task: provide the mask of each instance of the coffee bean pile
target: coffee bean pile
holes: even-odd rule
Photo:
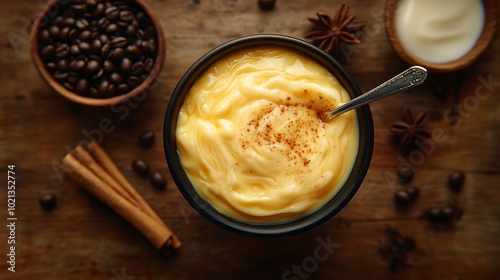
[[[55,79],[67,89],[80,95],[99,98],[105,98],[125,94],[140,85],[150,74],[157,54],[158,42],[155,28],[150,18],[141,7],[130,1],[85,0],[70,0],[68,4],[61,6],[58,15],[50,18],[40,30],[38,35],[40,56],[46,68]]]

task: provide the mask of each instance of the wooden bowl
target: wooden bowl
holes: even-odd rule
[[[160,71],[164,61],[166,44],[162,29],[159,21],[157,17],[152,11],[150,7],[142,0],[133,0],[149,17],[155,29],[157,40],[157,54],[152,68],[148,76],[139,86],[124,94],[106,98],[98,98],[83,96],[69,90],[60,83],[50,74],[42,60],[39,53],[39,31],[42,25],[53,16],[54,11],[60,12],[61,8],[60,0],[50,0],[36,19],[33,24],[30,35],[31,55],[36,68],[42,77],[53,90],[73,102],[84,105],[95,106],[109,106],[121,103],[146,91],[155,81]],[[63,2],[67,3],[68,1]]]
[[[411,65],[420,65],[426,68],[430,71],[437,72],[450,72],[459,70],[469,66],[484,53],[495,37],[497,25],[497,11],[498,9],[496,0],[483,0],[483,4],[485,9],[485,22],[482,33],[474,46],[470,51],[460,58],[450,62],[444,63],[433,63],[418,58],[411,54],[401,43],[395,30],[395,15],[399,0],[387,0],[385,12],[385,24],[389,39],[396,53],[405,61]]]

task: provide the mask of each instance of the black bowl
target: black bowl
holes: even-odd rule
[[[362,93],[356,84],[343,68],[339,62],[320,49],[300,39],[281,35],[269,34],[260,34],[241,37],[225,43],[211,50],[192,65],[178,83],[170,99],[167,109],[164,124],[164,146],[166,157],[171,174],[177,186],[187,201],[203,216],[218,226],[237,233],[253,236],[260,236],[265,237],[286,235],[301,232],[314,227],[326,221],[340,211],[352,198],[361,184],[368,170],[373,150],[373,124],[370,110],[368,106],[364,106],[356,110],[359,124],[359,135],[360,139],[358,153],[353,169],[341,189],[327,202],[321,207],[315,211],[298,219],[288,222],[272,224],[258,224],[240,221],[221,214],[200,196],[190,182],[182,166],[176,143],[175,133],[177,124],[178,114],[185,97],[193,84],[206,69],[218,60],[231,53],[244,49],[262,46],[274,46],[286,48],[301,54],[321,64],[335,76],[349,93],[352,99]]]

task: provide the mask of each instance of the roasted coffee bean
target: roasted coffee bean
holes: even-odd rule
[[[84,4],[73,4],[71,7],[74,12],[78,14],[78,13],[82,13],[86,11],[87,8],[86,7]]]
[[[87,42],[80,42],[78,46],[81,52],[89,52],[91,49],[91,45]]]
[[[92,97],[97,97],[99,96],[99,92],[98,91],[95,87],[91,87],[89,90],[89,95]]]
[[[83,79],[83,78],[79,80],[78,81],[75,87],[75,91],[77,94],[84,95],[88,92],[90,85],[87,79]]]
[[[118,73],[114,73],[110,75],[110,81],[116,84],[120,84],[124,81],[123,80],[122,76]]]
[[[457,213],[456,208],[452,206],[447,206],[442,208],[442,212],[443,220],[446,221],[451,221],[456,217]]]
[[[118,85],[117,88],[117,92],[120,94],[124,94],[128,92],[129,92],[130,87],[126,84],[123,83],[123,84]]]
[[[95,40],[99,38],[100,34],[98,31],[99,31],[99,27],[95,26],[97,27],[93,27],[92,30],[91,38],[90,38],[91,40],[89,41],[91,41]]]
[[[70,70],[77,73],[82,72],[82,71],[85,67],[86,62],[82,59],[77,59],[79,60],[75,60],[73,66],[70,63]]]
[[[83,41],[89,41],[91,38],[92,32],[89,30],[85,30],[81,32],[78,38]]]
[[[108,34],[112,34],[117,32],[119,28],[117,24],[113,23],[109,24],[105,29],[105,32]]]
[[[135,60],[139,59],[141,55],[141,51],[139,47],[135,45],[130,45],[126,47],[126,52],[127,56],[134,60]]]
[[[125,57],[121,62],[120,67],[120,72],[126,75],[130,74],[130,73],[132,70],[132,61],[128,58]]]
[[[64,82],[63,85],[63,86],[69,90],[70,91],[74,91],[74,88],[72,84],[68,82]]]
[[[148,73],[151,72],[152,69],[154,64],[154,60],[150,58],[147,58],[144,63],[144,67],[145,69]]]
[[[400,166],[397,171],[398,176],[398,180],[402,183],[406,183],[410,181],[413,177],[414,173],[414,169],[405,165],[404,166]]]
[[[69,33],[71,29],[70,27],[64,27],[61,31],[59,35],[61,40],[64,41],[66,41],[68,39]]]
[[[100,79],[104,74],[104,70],[102,69],[98,69],[100,70],[91,77],[95,80],[96,80]]]
[[[68,68],[68,61],[65,59],[61,59],[57,61],[57,69],[61,71],[66,71]]]
[[[130,24],[127,22],[123,21],[119,21],[115,23],[119,26],[119,27],[123,29],[124,28],[125,28]]]
[[[458,171],[454,171],[456,172],[451,173],[448,178],[449,188],[450,186],[451,190],[457,193],[459,193],[461,190],[465,179],[465,175],[464,172]]]
[[[144,21],[142,20],[146,19],[146,14],[144,12],[140,11],[141,12],[136,13],[136,19],[139,21]]]
[[[52,45],[46,45],[41,51],[40,55],[41,55],[43,60],[47,60],[52,58],[55,54],[55,47]]]
[[[92,42],[91,47],[92,52],[96,53],[101,51],[102,46],[102,42],[98,39],[94,39]]]
[[[100,95],[104,95],[107,94],[108,90],[110,84],[109,81],[105,80],[103,80],[99,85],[97,89]]]
[[[157,188],[162,190],[166,188],[166,183],[167,185],[166,179],[161,173],[157,172],[153,172],[150,176],[150,181],[153,186]]]
[[[56,16],[53,21],[53,23],[52,21],[53,25],[59,26],[61,25],[63,21],[63,17],[59,15],[60,16]]]
[[[96,7],[96,6],[98,2],[95,0],[86,0],[85,2],[86,6],[92,9],[95,7]]]
[[[132,25],[127,25],[126,30],[125,28],[124,34],[128,36],[133,36],[137,33],[138,29],[138,28]]]
[[[120,19],[127,22],[130,22],[135,18],[133,12],[132,12],[129,10],[122,10],[121,12],[120,10],[119,17]]]
[[[55,208],[55,207],[57,203],[57,197],[53,194],[45,194],[39,198],[39,201],[40,205],[44,210],[49,211]]]
[[[74,29],[71,29],[68,35],[68,38],[66,39],[71,40],[75,40],[73,39],[77,38],[78,34],[79,34],[77,29],[76,28],[72,28]]]
[[[103,64],[103,70],[107,73],[111,73],[113,72],[115,68],[113,63],[111,61],[107,60],[105,60]]]
[[[100,34],[100,36],[98,38],[101,42],[103,44],[107,43],[109,40],[109,39],[108,35],[104,34]]]
[[[134,88],[140,85],[142,82],[141,78],[140,78],[136,76],[132,76],[128,78],[127,83],[130,87]]]
[[[116,37],[111,41],[112,45],[116,48],[126,48],[128,43],[127,39],[124,37]]]
[[[116,6],[110,6],[105,10],[105,14],[108,19],[112,20],[116,19],[119,15],[120,11],[119,10]]]
[[[46,29],[42,29],[39,34],[39,39],[42,44],[49,44],[51,41],[50,34],[48,30]]]
[[[68,77],[66,79],[68,82],[72,84],[76,84],[80,78],[75,74],[73,73],[68,73]]]
[[[95,8],[93,13],[95,17],[99,18],[103,16],[104,16],[105,12],[105,5],[102,3],[98,3]]]
[[[56,39],[58,39],[60,31],[60,28],[57,26],[50,26],[48,30],[51,37],[51,38]]]
[[[150,148],[153,144],[155,139],[155,135],[154,132],[150,131],[145,131],[139,135],[138,141],[142,147],[146,148]]]
[[[263,10],[272,10],[275,6],[276,0],[260,0],[258,1],[259,7]]]
[[[64,26],[71,27],[75,25],[76,21],[73,17],[67,17],[63,20],[62,25]]]
[[[101,69],[101,63],[97,60],[91,60],[87,62],[86,67],[86,72],[88,75],[92,75],[100,71]]]
[[[156,55],[157,51],[157,49],[156,42],[152,39],[150,39],[149,42],[150,44],[149,49],[150,55]]]
[[[114,95],[116,90],[116,86],[114,84],[110,84],[109,86],[106,94],[105,97],[109,97]]]
[[[110,23],[110,21],[106,18],[104,17],[98,20],[98,25],[103,29],[105,29]]]
[[[72,45],[70,48],[70,53],[74,56],[78,56],[80,54],[80,50],[78,46],[76,45]]]
[[[116,62],[120,61],[125,55],[125,50],[121,48],[116,48],[110,52],[109,57],[110,59]]]
[[[446,206],[444,207],[435,207],[430,209],[426,212],[427,216],[427,217],[430,221],[435,222],[449,223],[456,219],[459,213],[456,207],[454,206]]]
[[[63,80],[67,78],[68,77],[68,73],[64,71],[60,71],[58,70],[54,72],[53,77],[58,80]]]
[[[144,177],[146,177],[148,176],[150,172],[150,168],[149,164],[145,161],[141,159],[135,159],[132,163],[132,167],[135,172],[140,175]]]
[[[131,75],[139,75],[145,70],[144,63],[140,61],[133,64],[132,69]]]
[[[82,18],[81,18],[77,20],[76,21],[76,27],[82,30],[84,30],[88,31],[89,23],[86,19]]]
[[[404,190],[400,190],[396,192],[395,191],[394,198],[395,202],[399,205],[401,206],[405,206],[411,202],[412,202],[412,199],[410,195]]]
[[[63,58],[67,56],[69,52],[69,46],[66,44],[61,44],[56,48],[55,53],[57,58]]]
[[[426,217],[430,220],[428,221],[439,222],[443,221],[443,213],[442,208],[438,207],[433,207],[435,208],[428,209],[426,212]]]
[[[416,199],[418,197],[419,193],[419,189],[415,187],[410,186],[412,187],[407,187],[405,190],[410,197],[412,201]]]
[[[104,44],[101,50],[101,56],[104,58],[109,56],[112,50],[112,46],[110,44],[106,43],[107,44]]]
[[[50,62],[46,64],[45,65],[48,71],[49,70],[51,72],[57,69],[58,68],[56,64],[57,63],[51,62]]]

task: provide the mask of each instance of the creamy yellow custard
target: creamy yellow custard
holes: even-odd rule
[[[221,214],[243,221],[254,223],[274,223],[292,220],[313,212],[333,197],[343,184],[349,175],[358,152],[359,130],[355,111],[348,112],[327,123],[321,121],[317,113],[334,108],[350,100],[348,93],[331,73],[317,62],[288,49],[275,47],[259,47],[233,53],[219,60],[207,69],[193,85],[186,97],[179,113],[176,131],[176,141],[182,165],[196,191]]]

